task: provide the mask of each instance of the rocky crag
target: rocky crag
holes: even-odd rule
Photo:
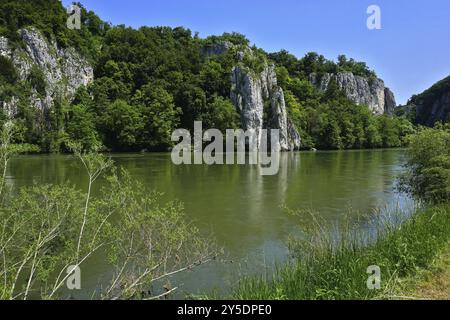
[[[24,47],[16,49],[12,49],[7,38],[0,36],[0,55],[11,60],[17,72],[18,77],[20,81],[28,81],[31,72],[33,68],[37,68],[43,76],[43,80],[45,83],[45,92],[38,92],[34,87],[29,98],[29,105],[44,112],[52,108],[56,99],[65,99],[70,102],[74,97],[76,90],[81,86],[85,86],[92,82],[94,78],[93,69],[87,61],[82,57],[72,48],[63,48],[57,45],[55,41],[49,41],[37,30],[33,28],[27,28],[19,31]],[[0,101],[0,103],[10,116],[14,116],[17,110],[17,103],[19,102],[17,97],[12,97],[6,101]]]
[[[256,74],[248,68],[242,65],[234,66],[232,73],[232,80],[231,99],[239,112],[241,116],[242,126],[244,130],[254,130],[258,136],[258,144],[261,140],[262,129],[280,129],[280,147],[282,151],[298,150],[301,145],[301,137],[288,116],[283,91],[277,84],[277,80],[274,69],[274,65],[266,65],[261,74]],[[268,105],[267,116],[264,116],[265,109],[265,105]]]
[[[395,98],[393,93],[389,88],[385,87],[383,80],[379,79],[370,79],[360,76],[355,75],[349,72],[342,72],[335,74],[326,73],[322,75],[314,74],[314,73],[310,75],[310,82],[317,88],[322,91],[326,91],[332,81],[334,81],[350,100],[359,105],[367,105],[374,114],[387,114],[392,115],[396,106]]]
[[[406,106],[400,107],[399,110],[409,114],[415,123],[418,124],[433,127],[438,121],[445,123],[450,121],[450,76],[433,85],[432,87],[420,94],[412,97]]]
[[[262,129],[280,129],[280,149],[283,151],[291,151],[300,149],[301,143],[301,137],[288,115],[283,90],[278,84],[275,70],[275,66],[267,61],[263,61],[262,72],[255,71],[244,63],[245,58],[252,59],[253,51],[249,48],[236,51],[236,58],[237,62],[231,72],[231,100],[239,113],[241,118],[242,129],[256,132],[258,139],[257,144],[260,145],[262,137]],[[203,53],[207,56],[226,53],[232,49],[236,49],[233,45],[228,42],[218,42],[218,43],[210,45],[203,49]]]
[[[450,121],[450,91],[448,91],[439,96],[436,100],[429,105],[430,106],[423,104],[415,106],[416,114],[416,123],[428,126],[435,126],[436,122],[440,121],[445,123]]]

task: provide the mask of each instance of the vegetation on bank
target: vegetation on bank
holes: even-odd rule
[[[103,275],[101,288],[85,293],[84,298],[103,299],[155,299],[168,296],[178,288],[165,285],[172,275],[188,271],[215,258],[216,250],[211,241],[204,239],[185,217],[182,205],[175,201],[162,205],[160,194],[147,190],[125,171],[115,168],[111,160],[105,156],[90,152],[84,152],[79,145],[71,144],[72,149],[86,172],[86,190],[79,190],[68,184],[58,185],[36,185],[15,190],[6,181],[6,171],[12,155],[24,151],[23,147],[10,143],[13,129],[9,121],[1,133],[0,152],[0,299],[48,299],[69,298],[63,294],[68,283],[72,285],[78,283],[73,280],[78,267],[82,272],[92,257],[103,258],[101,264],[113,271]],[[92,191],[98,179],[106,179],[105,186],[96,196]]]
[[[171,146],[170,136],[175,128],[192,129],[195,120],[203,121],[205,129],[214,128],[222,130],[239,127],[239,116],[230,99],[230,75],[232,68],[237,62],[237,52],[250,45],[249,39],[238,33],[229,33],[204,39],[184,28],[153,27],[129,28],[122,25],[114,26],[104,22],[92,12],[82,9],[82,30],[71,30],[66,27],[67,14],[59,0],[41,0],[31,2],[27,0],[5,0],[0,3],[0,34],[12,40],[14,47],[23,45],[17,31],[22,27],[33,26],[42,31],[49,39],[54,38],[62,46],[73,46],[89,59],[94,68],[95,81],[87,88],[80,88],[73,102],[69,102],[60,97],[55,97],[55,107],[43,115],[29,106],[29,96],[33,89],[39,93],[45,90],[41,74],[36,70],[28,81],[18,81],[17,72],[9,59],[0,57],[0,100],[9,101],[13,96],[19,99],[16,120],[19,131],[13,138],[15,143],[27,143],[40,146],[43,152],[69,151],[67,141],[77,141],[87,148],[100,144],[113,151],[165,150]],[[364,106],[359,106],[350,101],[334,86],[324,93],[318,91],[308,80],[309,73],[337,72],[347,71],[370,78],[377,77],[363,62],[357,62],[342,55],[336,61],[328,60],[316,53],[308,53],[300,60],[284,51],[270,55],[260,49],[252,47],[253,55],[248,55],[244,63],[256,72],[260,71],[261,61],[273,61],[279,66],[277,70],[280,86],[284,89],[289,113],[303,140],[303,148],[336,149],[398,147],[403,145],[405,136],[413,130],[412,125],[405,119],[374,115]],[[235,46],[225,54],[207,57],[202,53],[205,46],[224,41],[231,42]],[[35,124],[36,119],[45,119],[45,131]]]
[[[403,277],[415,275],[418,269],[428,267],[436,255],[447,245],[450,238],[450,204],[436,206],[425,210],[418,210],[411,219],[396,226],[386,216],[383,223],[376,226],[376,239],[367,246],[367,238],[361,234],[352,234],[351,230],[343,229],[337,244],[327,233],[331,231],[314,229],[315,233],[301,240],[297,240],[291,243],[291,248],[294,258],[294,262],[278,269],[274,275],[267,277],[243,279],[231,297],[238,299],[273,299],[304,300],[327,299],[335,300],[350,299],[395,299],[398,294],[398,280]],[[367,285],[370,274],[366,272],[370,266],[379,266],[381,271],[381,290],[370,290]],[[394,214],[401,215],[405,213],[398,212]]]
[[[424,269],[418,271],[418,273],[413,277],[409,277],[404,279],[399,283],[399,287],[396,294],[399,299],[439,300],[450,300],[450,242],[448,245],[437,255],[432,264]]]
[[[423,199],[428,202],[435,203],[448,202],[450,199],[450,124],[443,125],[438,123],[435,128],[423,128],[416,134],[411,136],[409,140],[410,147],[409,152],[409,157],[407,165],[407,172],[401,177],[401,188],[415,196],[416,198]]]
[[[448,249],[450,241],[450,206],[448,189],[450,185],[449,165],[450,157],[450,126],[439,126],[433,129],[423,129],[418,133],[410,137],[409,161],[406,165],[407,171],[401,182],[401,187],[424,202],[425,208],[419,209],[408,219],[403,212],[391,213],[385,216],[375,215],[372,219],[377,222],[369,228],[373,232],[355,232],[352,225],[340,229],[336,236],[330,236],[330,229],[318,221],[312,228],[301,227],[303,235],[289,243],[294,258],[292,263],[278,269],[273,276],[268,277],[244,279],[232,295],[238,299],[397,299],[402,288],[400,279],[406,277],[415,277],[419,270],[430,267],[437,255]],[[381,273],[381,290],[369,290],[367,284],[370,275],[365,272],[369,266],[379,266]]]

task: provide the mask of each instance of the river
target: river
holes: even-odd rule
[[[125,167],[131,174],[151,189],[163,192],[165,200],[178,199],[184,203],[187,215],[204,234],[212,235],[223,248],[225,253],[221,261],[210,264],[172,280],[180,288],[179,297],[187,293],[200,294],[215,291],[219,293],[227,292],[242,275],[257,274],[262,275],[274,266],[286,260],[288,254],[285,243],[289,235],[297,231],[297,218],[288,215],[282,207],[312,209],[326,220],[335,221],[341,219],[351,206],[353,212],[369,212],[377,208],[393,208],[397,206],[412,206],[412,201],[395,190],[395,181],[405,159],[405,150],[359,151],[286,153],[282,155],[280,171],[277,176],[260,176],[256,167],[247,165],[208,166],[204,165],[176,166],[172,164],[170,154],[118,154],[112,156],[117,165]],[[7,174],[7,183],[15,188],[36,183],[71,183],[84,190],[87,180],[77,160],[70,156],[59,155],[18,156],[11,161]],[[83,289],[75,296],[86,297],[86,293],[99,286],[110,272],[103,263],[96,261],[83,270]]]

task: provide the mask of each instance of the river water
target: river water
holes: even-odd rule
[[[163,192],[165,200],[178,199],[184,203],[187,215],[203,233],[213,236],[225,251],[222,261],[210,264],[171,280],[180,290],[180,297],[186,293],[199,294],[210,292],[224,293],[236,284],[238,278],[243,275],[264,274],[276,265],[286,260],[288,254],[285,243],[289,235],[296,232],[298,219],[287,214],[282,207],[312,209],[325,220],[338,221],[352,208],[354,216],[361,212],[366,213],[378,208],[393,208],[399,206],[412,207],[412,201],[395,190],[395,181],[405,159],[405,150],[374,150],[362,151],[286,153],[282,155],[280,171],[277,176],[261,176],[256,166],[238,165],[208,166],[204,165],[176,166],[172,164],[170,154],[127,154],[113,155],[113,159],[119,166],[123,166],[136,178],[152,189]],[[70,156],[48,155],[44,156],[23,156],[13,159],[8,170],[8,184],[16,188],[37,183],[58,183],[69,182],[84,190],[87,180],[77,160]],[[87,292],[98,287],[110,272],[104,264],[98,261],[90,264],[88,270],[83,269],[83,290],[75,296],[86,297]]]

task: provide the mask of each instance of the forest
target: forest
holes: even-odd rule
[[[289,115],[302,136],[302,149],[349,149],[399,147],[404,145],[406,135],[414,132],[414,126],[404,117],[377,116],[372,114],[366,106],[359,106],[347,99],[334,84],[325,92],[319,92],[307,79],[311,73],[333,73],[345,71],[371,79],[377,76],[364,62],[358,62],[341,54],[335,62],[313,52],[299,59],[285,51],[270,54],[252,45],[244,35],[237,33],[228,33],[203,39],[196,33],[182,27],[143,27],[135,29],[121,25],[115,26],[103,21],[93,12],[82,7],[81,30],[71,30],[66,27],[67,11],[58,0],[18,1],[5,0],[0,3],[0,34],[9,39],[11,46],[24,46],[17,30],[30,26],[37,27],[49,40],[54,38],[60,47],[75,47],[94,67],[94,81],[86,88],[79,88],[74,100],[56,99],[55,107],[45,114],[45,130],[38,130],[34,122],[39,117],[27,101],[31,91],[45,92],[45,82],[40,68],[34,68],[26,81],[21,81],[8,58],[0,57],[0,100],[5,101],[14,97],[19,97],[19,110],[15,117],[17,130],[13,142],[34,145],[43,152],[65,152],[69,150],[67,141],[77,141],[87,149],[100,145],[111,151],[164,151],[171,147],[170,135],[174,129],[183,128],[192,130],[194,121],[203,121],[205,128],[232,129],[240,126],[239,115],[230,99],[230,73],[236,62],[236,51],[250,46],[255,58],[244,62],[256,72],[266,60],[275,63],[279,84],[284,90]],[[204,56],[203,49],[206,45],[220,42],[232,43],[234,49],[220,55]],[[2,114],[0,119],[7,120],[6,114]]]

